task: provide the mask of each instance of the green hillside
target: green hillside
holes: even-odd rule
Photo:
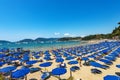
[[[97,40],[102,39],[120,39],[120,21],[118,24],[119,26],[117,27],[112,31],[110,32],[112,33],[104,34],[98,34],[90,35],[80,38],[82,37],[70,37],[60,38],[59,41],[64,41],[77,40],[88,40],[99,39]]]

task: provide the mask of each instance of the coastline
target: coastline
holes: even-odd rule
[[[112,40],[105,39],[103,40],[92,40],[84,41],[80,41],[80,44],[67,45],[65,44],[57,46],[47,47],[46,48],[42,47],[39,48],[39,46],[36,50],[35,48],[33,49],[29,49],[32,51],[40,51],[41,50],[42,51],[51,50],[65,48],[69,48],[73,47],[84,46],[93,44],[97,44],[101,42],[110,41],[114,41]],[[66,40],[66,42],[67,42],[67,41]]]
[[[98,68],[100,69],[98,70],[100,70],[104,73],[100,74],[92,74],[91,71],[92,68],[96,68],[95,67],[89,66],[85,66],[83,65],[84,61],[82,61],[82,66],[78,65],[80,64],[76,64],[73,66],[79,66],[80,68],[80,70],[73,72],[72,71],[72,76],[75,78],[72,80],[78,80],[80,79],[85,80],[89,80],[87,79],[92,80],[104,80],[103,77],[109,74],[111,75],[115,75],[115,71],[116,72],[120,71],[119,68],[118,68],[115,66],[119,64],[120,58],[117,58],[117,60],[113,62],[113,66],[112,64],[109,69],[106,70]],[[114,43],[114,40],[89,40],[91,41],[87,41],[87,43],[80,44],[76,45],[72,45],[72,47],[72,48],[82,46],[90,45],[94,44],[98,44],[102,42],[104,43],[106,41],[110,42],[113,41]],[[73,65],[68,65],[68,63],[69,61],[64,59],[67,59],[64,57],[62,58],[66,61],[63,62],[67,64],[67,68],[66,68],[67,70],[67,74],[66,72],[63,76],[62,74],[61,77],[63,79],[68,79],[70,76],[70,69],[72,66]],[[40,72],[30,73],[27,75],[27,80],[29,80],[33,78],[37,79],[38,80],[41,78],[42,73],[39,71]],[[57,67],[58,64],[59,66],[59,63],[56,63],[56,59],[55,61],[54,56],[50,51],[51,58],[54,59],[49,61],[48,62],[52,62],[53,63],[52,66],[46,68],[47,70],[47,71],[51,72],[53,69]],[[34,66],[31,67],[37,68],[35,67],[39,67],[44,71],[46,70],[38,65],[44,62],[46,62],[48,61],[45,60],[43,60],[43,62],[38,62],[32,65]],[[46,80],[59,80],[59,79],[53,76],[52,76],[48,79]],[[36,60],[44,59],[45,55],[43,55],[40,59],[30,58],[30,60]],[[67,49],[68,47],[68,49],[71,48],[71,46],[64,46],[62,47]],[[101,63],[99,64],[104,64],[104,63],[97,60],[94,61]],[[1,67],[1,68],[9,66],[7,64]],[[58,48],[53,49],[52,47],[52,50],[56,50]],[[17,68],[18,69],[22,68],[21,67],[21,66]],[[84,56],[84,57],[88,57],[86,56],[88,55]],[[115,47],[116,49],[118,48],[116,47]],[[93,53],[89,54],[92,55],[92,54]],[[113,51],[115,50],[114,48]],[[75,60],[77,59],[72,59]],[[118,47],[120,47],[119,45]],[[50,48],[49,50],[51,50]],[[25,80],[24,78],[23,80]],[[31,51],[32,53],[32,50]]]

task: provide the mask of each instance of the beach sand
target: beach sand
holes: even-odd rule
[[[74,79],[72,80],[80,80],[78,79],[87,80],[105,80],[103,78],[105,77],[103,76],[110,75],[114,75],[116,71],[117,72],[120,72],[120,69],[115,66],[119,64],[120,64],[120,58],[116,58],[118,59],[112,63],[114,64],[109,66],[110,68],[106,70],[98,68],[96,68],[102,71],[102,74],[93,74],[91,73],[91,69],[95,67],[90,66],[86,66],[82,65],[83,66],[81,67],[78,65],[80,64],[76,64],[76,66],[79,66],[80,68],[80,70],[76,71],[77,72],[72,72],[72,75]],[[60,76],[62,80],[63,79],[68,79],[70,76],[70,67],[75,66],[75,65],[69,65],[68,64],[69,60],[66,60],[63,62],[67,64],[67,68],[65,69],[67,69],[67,73],[65,73],[65,74]],[[27,75],[27,80],[34,78],[38,80],[41,80],[41,75],[43,74],[39,71],[40,72],[30,73]],[[56,59],[49,61],[53,63],[50,67],[48,67],[46,68],[48,72],[51,72],[55,67],[56,69],[59,64],[60,63],[56,63],[55,60]],[[40,67],[39,64],[43,63],[41,62],[39,62],[35,64],[34,63],[33,67],[38,67],[42,68],[42,71],[45,71],[45,68]],[[98,43],[103,41],[95,40],[91,42],[90,40],[89,44],[93,44]],[[48,79],[46,80],[60,80],[54,76],[52,76]],[[99,61],[96,61],[102,64],[105,64]],[[83,61],[82,61],[82,64],[85,62]],[[7,66],[9,65],[5,65],[3,67]],[[45,60],[44,62],[46,62]],[[53,56],[52,57],[53,59]]]
[[[114,75],[116,71],[117,72],[120,72],[120,69],[115,66],[119,64],[120,64],[120,58],[117,58],[117,60],[113,62],[113,65],[110,65],[110,68],[106,70],[98,68],[96,68],[102,71],[102,74],[93,74],[91,73],[91,69],[95,67],[89,66],[88,66],[81,65],[83,66],[79,68],[81,69],[75,72],[72,72],[72,76],[74,77],[74,80],[80,80],[78,79],[87,80],[103,80],[103,77],[107,75]],[[62,80],[63,79],[68,79],[70,76],[70,68],[71,66],[75,66],[75,65],[68,65],[67,63],[70,61],[64,61],[67,65],[67,69],[66,67],[67,71],[67,73],[63,75],[60,76]],[[40,80],[41,74],[41,72],[35,72],[37,73],[29,74],[28,73],[27,78],[28,80],[32,78],[37,78],[35,79]],[[50,61],[53,62],[52,66],[48,67],[47,69],[48,71],[52,71],[52,69],[56,68],[58,64],[58,63],[55,62],[55,60]],[[52,76],[47,80],[58,80],[56,77]],[[39,67],[40,62],[35,64],[34,63],[34,67]],[[104,64],[104,63],[98,61],[99,63]],[[76,66],[78,66],[80,65],[78,64],[76,64]],[[82,63],[83,65],[84,61],[82,61]],[[43,70],[45,69],[43,68],[42,68]]]

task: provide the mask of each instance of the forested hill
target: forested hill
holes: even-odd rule
[[[104,34],[98,34],[90,35],[83,37],[66,37],[58,39],[59,41],[63,41],[76,40],[87,40],[100,39],[114,39],[112,38],[116,39],[114,38],[120,39],[120,21],[118,24],[119,26],[117,27],[112,31],[110,32],[112,33]]]

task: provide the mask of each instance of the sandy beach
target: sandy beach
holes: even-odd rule
[[[115,66],[119,64],[120,64],[120,58],[118,58],[114,63],[114,64],[109,67],[111,68],[106,70],[100,69],[102,72],[102,74],[92,74],[90,70],[95,67],[88,66],[84,66],[80,67],[80,70],[75,72],[72,72],[72,74],[74,78],[74,80],[80,80],[78,79],[87,80],[104,80],[103,77],[109,74],[111,75],[115,75],[115,72],[120,72],[120,69]],[[37,73],[29,74],[27,76],[28,80],[32,78],[34,78],[38,80],[40,80],[41,72],[35,72]],[[70,70],[69,70],[71,66],[69,65],[67,65],[67,73],[63,75],[61,75],[61,78],[64,79],[68,79],[70,76]],[[48,71],[50,71],[55,68],[56,68],[56,64],[57,65],[55,61],[53,61],[54,64],[50,67],[47,68]],[[57,77],[52,76],[47,80],[60,80],[56,78]],[[35,67],[40,67],[38,65],[41,63],[38,63],[33,66]],[[67,61],[64,62],[67,63]],[[78,64],[77,66],[79,66]]]
[[[103,79],[104,77],[105,76],[109,74],[110,75],[115,75],[115,72],[120,72],[120,69],[115,66],[119,64],[120,64],[120,58],[117,57],[116,61],[113,61],[113,64],[108,66],[111,68],[104,70],[106,69],[97,68],[95,69],[100,69],[98,70],[102,71],[102,74],[95,74],[91,73],[91,69],[95,68],[96,67],[88,66],[84,66],[83,63],[86,61],[82,61],[82,65],[81,67],[79,64],[69,65],[68,62],[70,61],[77,60],[77,57],[71,60],[66,60],[65,61],[66,57],[62,57],[64,60],[64,62],[66,65],[67,72],[59,77],[62,79],[66,79],[69,80],[71,79],[67,79],[70,77],[70,68],[73,66],[77,66],[81,69],[74,72],[72,72],[72,76],[73,78],[72,80],[81,80],[79,79],[84,80],[105,80]],[[38,59],[34,58],[36,57],[31,56],[30,60],[41,60],[42,58],[43,62],[38,62],[34,64],[33,64],[32,68],[36,68],[37,67],[41,68],[42,71],[43,72],[47,72],[45,71],[50,72],[54,69],[57,68],[60,63],[57,63],[55,57],[52,52],[49,52],[50,56],[51,54],[51,59],[53,60],[47,61],[43,59],[45,56],[46,55],[44,55]],[[27,74],[27,80],[33,79],[34,77],[34,79],[41,80],[42,73],[41,72],[41,71],[37,71],[39,72],[31,73]],[[50,67],[46,67],[46,71],[45,68],[38,66],[43,63],[45,62],[52,62],[52,65]],[[98,53],[103,50],[105,49],[102,49],[100,50],[99,51],[84,55],[83,57],[88,57],[90,55]],[[51,74],[50,78],[46,79],[49,80],[59,80],[56,76],[52,75]],[[94,45],[92,44],[98,44],[102,41],[98,41],[94,40],[96,41],[89,42],[89,46],[90,44]],[[113,48],[112,52],[108,53],[110,54],[119,48],[120,46],[116,46],[118,47]],[[100,60],[94,60],[97,62],[103,65],[105,65],[105,63],[98,61]],[[1,67],[1,68],[9,66],[6,64],[5,65]],[[22,67],[22,66],[18,67],[16,68],[19,69]],[[26,65],[26,64],[27,63],[23,64]],[[87,43],[86,45],[88,45]]]
[[[87,80],[104,80],[103,77],[109,74],[110,75],[115,75],[115,72],[120,72],[120,69],[115,66],[119,64],[120,64],[120,58],[116,58],[118,59],[112,63],[114,64],[109,66],[110,68],[106,70],[98,68],[97,69],[101,70],[102,72],[102,74],[92,74],[91,71],[92,68],[96,68],[95,67],[89,66],[87,66],[81,65],[83,66],[79,68],[81,69],[75,72],[72,72],[72,76],[75,78],[72,80],[80,80],[78,79]],[[61,79],[68,79],[70,76],[70,67],[71,67],[74,65],[68,65],[67,63],[70,62],[65,60],[64,63],[66,63],[67,65],[67,69],[66,67],[67,71],[68,72],[63,75],[61,75]],[[35,72],[37,73],[29,74],[27,76],[28,80],[32,78],[34,78],[38,80],[40,80],[41,74],[41,72]],[[52,66],[48,67],[47,69],[50,73],[52,70],[52,69],[56,68],[59,63],[56,63],[55,60],[51,60],[53,61],[49,61],[53,63]],[[57,77],[52,76],[48,79],[46,80],[60,80],[56,78]],[[39,64],[41,63],[38,63],[34,64],[34,67],[39,67]],[[97,61],[96,62],[102,63],[100,64],[105,64],[103,62]],[[79,64],[75,64],[74,66],[80,66],[79,65]],[[84,61],[82,61],[82,65],[84,63]],[[94,42],[95,43],[93,40],[92,44]],[[42,68],[43,70],[45,69],[43,68]],[[96,43],[98,43],[97,41]],[[76,60],[75,58],[74,60]]]

